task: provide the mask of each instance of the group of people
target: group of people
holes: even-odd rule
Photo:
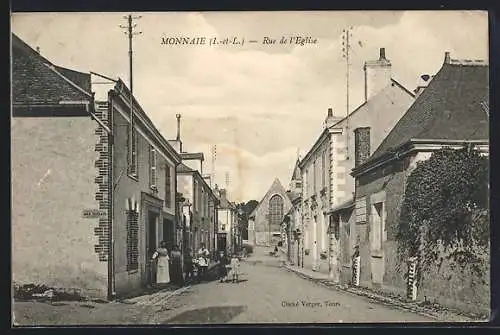
[[[162,241],[152,257],[156,274],[156,286],[161,287],[171,283],[182,287],[186,281],[195,279],[194,272],[197,272],[196,278],[200,280],[205,277],[209,263],[209,259],[210,253],[203,242],[197,254],[197,258],[194,258],[191,249],[187,249],[187,253],[184,257],[184,270],[182,266],[182,254],[179,247],[175,244],[169,252],[166,241]]]
[[[237,253],[233,253],[230,258],[225,251],[220,251],[218,257],[218,275],[220,282],[224,282],[230,279],[234,283],[238,283],[239,279],[240,271],[240,260]]]

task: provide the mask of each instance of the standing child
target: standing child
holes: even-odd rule
[[[239,259],[237,254],[233,252],[230,263],[231,264],[232,282],[234,283],[238,283],[239,275],[240,260]]]

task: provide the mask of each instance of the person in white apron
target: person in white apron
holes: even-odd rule
[[[202,243],[197,255],[198,257],[199,274],[198,275],[200,280],[205,278],[209,263],[209,256],[210,254],[204,243]]]
[[[164,286],[170,282],[169,263],[170,258],[169,253],[166,246],[166,244],[163,240],[160,244],[160,246],[153,255],[153,260],[156,260],[156,269],[157,267],[156,276],[156,283],[158,287]]]

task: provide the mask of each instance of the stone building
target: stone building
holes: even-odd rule
[[[227,190],[223,189],[218,189],[217,184],[214,191],[218,199],[219,203],[217,211],[218,212],[217,217],[218,220],[217,229],[216,250],[230,252],[234,250],[235,246],[235,231],[238,221],[236,208],[235,204],[229,201],[228,197]]]
[[[475,145],[478,150],[488,154],[489,132],[489,119],[488,102],[489,98],[488,67],[487,63],[482,61],[463,61],[451,59],[447,52],[443,66],[419,95],[414,103],[371,155],[373,145],[370,134],[374,128],[363,128],[356,142],[356,166],[351,174],[356,178],[355,223],[350,229],[351,241],[359,246],[360,260],[360,285],[381,288],[387,291],[406,295],[407,283],[405,279],[406,264],[398,264],[396,233],[398,229],[399,216],[407,179],[419,161],[427,160],[433,152],[444,147],[459,148],[468,143]],[[489,285],[480,285],[471,290],[471,274],[453,270],[445,261],[440,271],[437,269],[428,276],[428,280],[419,289],[419,295],[452,307],[470,310],[481,306],[484,311],[489,309]],[[485,278],[489,281],[488,264],[485,268]]]
[[[55,66],[13,34],[13,125],[12,129],[13,245],[13,272],[15,282],[43,284],[59,289],[79,291],[82,295],[110,298],[140,290],[152,283],[151,256],[161,240],[176,242],[176,192],[175,169],[182,159],[162,136],[121,80],[109,79],[109,85],[102,86],[96,99],[91,75]]]
[[[290,209],[292,205],[290,200],[286,193],[285,189],[277,177],[269,189],[254,210],[249,216],[249,236],[253,236],[254,240],[253,243],[257,245],[276,245],[281,239],[281,224],[284,216]]]
[[[362,128],[369,127],[374,130],[370,133],[372,143],[378,145],[398,121],[414,100],[414,94],[405,88],[392,77],[391,62],[386,58],[385,49],[381,47],[379,59],[366,62],[364,67],[365,79],[365,101],[350,113],[348,117],[336,117],[330,108],[321,135],[300,163],[303,180],[304,245],[306,252],[304,259],[306,265],[314,270],[331,273],[335,281],[339,281],[343,278],[350,278],[350,257],[352,253],[348,244],[342,242],[342,237],[348,227],[339,223],[341,215],[346,222],[354,222],[351,218],[354,189],[354,178],[348,174],[355,164],[354,143]]]
[[[180,123],[181,115],[177,114],[177,135],[175,140],[169,140],[169,143],[174,147],[181,157],[182,162],[177,168],[177,191],[182,194],[184,201],[181,205],[183,228],[183,251],[187,251],[187,247],[196,252],[203,242],[210,252],[215,252],[215,246],[217,219],[217,208],[218,200],[210,185],[210,180],[203,175],[203,170],[204,154],[201,152],[191,153],[184,150],[183,144],[181,138],[181,127]]]
[[[67,69],[54,65],[12,33],[12,100],[11,145],[12,221],[12,268],[13,282],[17,284],[42,284],[61,289],[76,290],[82,294],[103,297],[108,295],[108,245],[102,251],[100,237],[93,229],[107,229],[107,208],[102,208],[103,220],[93,213],[85,213],[86,209],[99,209],[102,201],[96,198],[100,189],[94,180],[100,176],[99,170],[95,165],[99,157],[94,148],[100,141],[100,133],[105,131],[92,116],[96,109],[92,95],[90,74]]]

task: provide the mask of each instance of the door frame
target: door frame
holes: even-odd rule
[[[158,241],[158,224],[163,221],[163,200],[141,191],[141,208],[143,213],[141,223],[145,233],[144,234],[143,244],[139,251],[143,254],[141,258],[143,262],[144,266],[141,275],[143,286],[147,286],[151,284],[152,280],[151,275],[152,271],[151,266],[152,264],[149,255],[150,254],[148,249],[150,240],[149,225],[149,213],[151,212],[156,215],[156,245]]]

